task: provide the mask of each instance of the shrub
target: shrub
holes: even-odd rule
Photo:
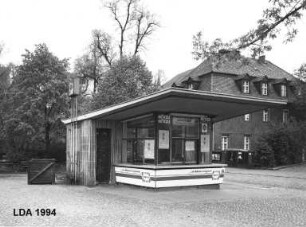
[[[294,123],[289,126],[284,126],[273,130],[261,136],[255,144],[254,149],[255,153],[254,158],[254,162],[262,166],[269,167],[283,165],[298,163],[302,161],[302,151],[306,144],[305,140],[306,126],[305,124],[296,124]]]

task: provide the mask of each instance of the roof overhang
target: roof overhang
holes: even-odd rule
[[[164,90],[120,104],[112,106],[70,119],[63,120],[64,124],[90,119],[121,120],[128,119],[137,116],[154,112],[173,113],[180,113],[204,115],[212,117],[214,122],[220,121],[231,118],[254,112],[268,108],[280,108],[287,105],[287,100],[279,100],[237,95],[232,95],[226,94],[176,88],[169,88]]]

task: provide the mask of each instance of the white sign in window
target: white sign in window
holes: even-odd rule
[[[169,149],[169,130],[159,130],[159,149]]]
[[[185,151],[195,151],[195,141],[186,141],[185,144]]]
[[[207,133],[208,131],[208,125],[205,121],[204,123],[201,123],[201,132],[203,133]]]
[[[147,159],[154,159],[155,141],[156,140],[145,140],[144,143],[144,158]]]
[[[174,125],[185,126],[194,126],[196,122],[196,120],[192,118],[175,117],[174,117],[173,118],[173,123]]]
[[[208,135],[201,135],[201,151],[202,153],[206,153],[210,152],[210,136]]]

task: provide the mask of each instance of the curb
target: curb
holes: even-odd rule
[[[305,160],[304,162],[299,163],[295,164],[280,166],[275,167],[271,168],[268,168],[268,170],[276,170],[288,168],[297,166],[301,165],[306,164]]]

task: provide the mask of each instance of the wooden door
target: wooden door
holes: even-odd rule
[[[111,130],[109,129],[97,129],[97,155],[96,176],[96,180],[101,183],[109,183],[110,178],[111,158]]]

